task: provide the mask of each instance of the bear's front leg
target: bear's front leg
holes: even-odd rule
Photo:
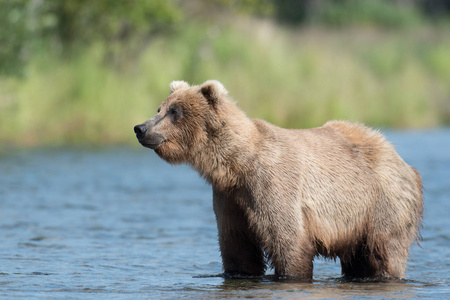
[[[316,253],[315,247],[309,238],[303,225],[300,212],[296,212],[295,208],[288,207],[284,210],[276,210],[272,211],[268,209],[259,214],[255,212],[254,217],[258,218],[255,223],[258,227],[257,232],[261,235],[260,238],[263,242],[263,248],[268,255],[275,270],[275,275],[280,278],[301,279],[311,280],[313,275],[313,260]]]
[[[280,246],[281,242],[275,240],[271,243],[275,244],[271,247],[275,248],[275,251],[269,254],[275,269],[275,275],[280,278],[303,279],[311,280],[313,276],[313,260],[315,251],[308,241],[306,244],[288,245]]]
[[[234,198],[219,192],[214,192],[213,197],[213,204],[217,222],[218,229],[219,243],[225,275],[230,276],[260,276],[264,275],[266,267],[264,252],[254,233],[250,230],[248,222],[244,213],[237,204]]]

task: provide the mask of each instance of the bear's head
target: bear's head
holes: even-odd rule
[[[184,163],[192,161],[192,155],[194,155],[206,147],[207,142],[211,140],[223,124],[220,117],[222,108],[227,103],[231,103],[227,97],[227,91],[221,83],[215,80],[208,80],[200,86],[189,86],[189,84],[183,81],[174,81],[169,85],[171,94],[162,103],[159,107],[155,116],[143,123],[135,126],[134,129],[137,138],[142,145],[149,148],[154,149],[159,156],[168,162],[173,164]]]

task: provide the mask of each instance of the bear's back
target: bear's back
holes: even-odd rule
[[[376,131],[361,124],[344,121],[329,121],[322,127],[333,129],[334,133],[342,135],[348,142],[349,151],[355,156],[361,156],[368,165],[372,168],[376,167],[377,163],[385,156],[389,156],[393,155],[396,156],[395,151],[391,144],[387,142],[383,135]]]

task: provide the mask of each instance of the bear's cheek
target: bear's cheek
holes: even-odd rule
[[[179,126],[172,128],[170,134],[167,134],[166,137],[167,141],[169,141],[168,146],[175,152],[183,152],[191,148],[192,144],[194,143],[196,139],[195,128],[187,126],[183,124],[185,126]]]

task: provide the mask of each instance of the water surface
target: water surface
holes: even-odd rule
[[[341,280],[339,262],[316,259],[313,283],[289,282],[276,282],[270,275],[260,279],[229,280],[217,275],[222,273],[214,215],[212,211],[211,189],[195,172],[185,166],[173,167],[161,160],[148,149],[119,147],[99,149],[46,149],[19,151],[0,155],[0,298],[90,298],[95,299],[106,298],[170,299],[175,298],[272,298],[287,299],[310,298],[314,299],[415,298],[445,299],[450,297],[450,130],[430,130],[432,131],[387,132],[388,137],[406,161],[421,171],[425,188],[426,210],[421,247],[416,245],[412,247],[405,280],[386,282],[345,282]]]

